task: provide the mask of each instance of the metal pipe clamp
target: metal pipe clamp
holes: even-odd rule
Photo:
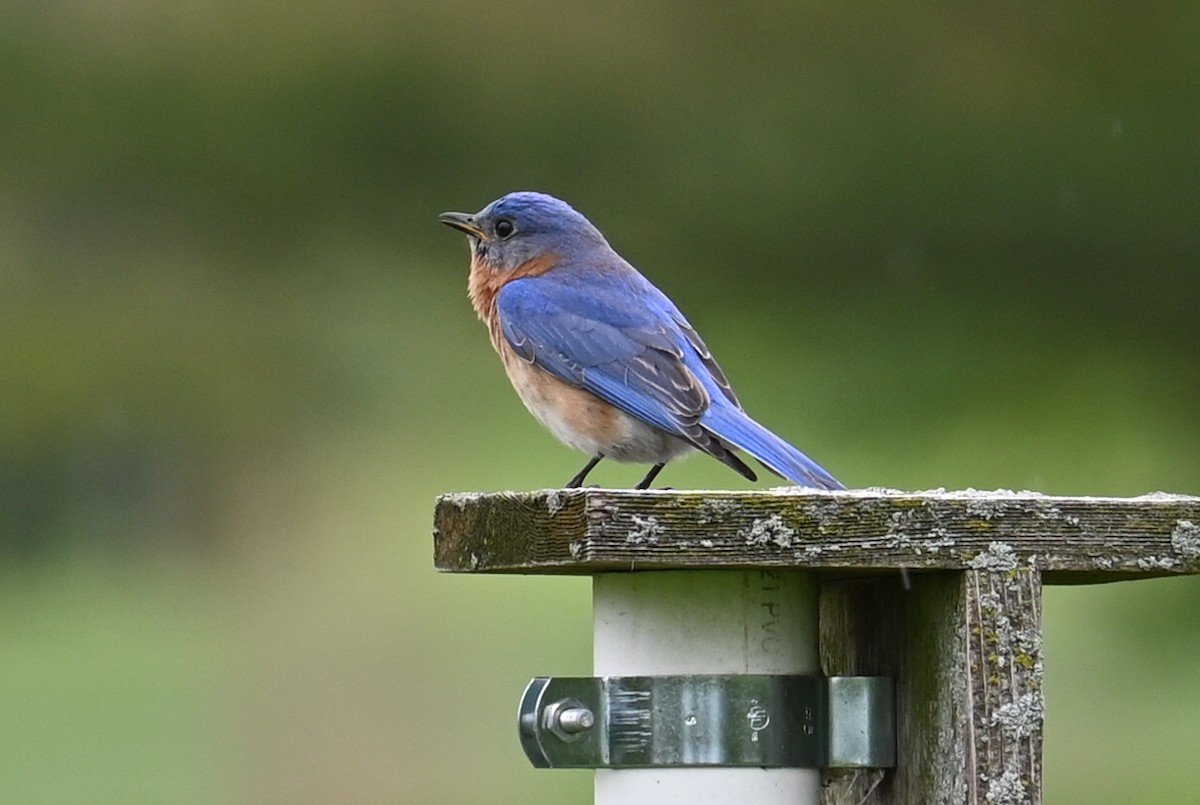
[[[850,768],[895,766],[894,680],[887,677],[827,677],[800,675],[690,675],[626,677],[535,677],[526,688],[519,709],[519,733],[522,747],[535,768],[741,767]]]

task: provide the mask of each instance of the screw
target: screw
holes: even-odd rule
[[[585,731],[591,728],[595,721],[594,714],[585,707],[575,707],[560,712],[557,719],[559,727],[567,733],[577,733]]]
[[[545,707],[542,712],[542,727],[555,735],[560,740],[568,743],[584,738],[583,734],[595,725],[595,715],[587,706],[575,699],[565,699],[553,703]]]

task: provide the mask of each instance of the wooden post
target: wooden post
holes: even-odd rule
[[[1028,493],[849,491],[681,492],[586,489],[441,497],[435,517],[435,562],[445,571],[600,574],[666,570],[805,571],[818,581],[820,671],[826,675],[882,675],[896,678],[898,761],[894,770],[828,770],[820,801],[829,805],[884,803],[1041,803],[1042,712],[1041,584],[1094,582],[1200,572],[1200,498],[1158,494],[1135,498],[1050,497]],[[611,604],[621,601],[667,614],[675,605],[657,605],[653,593],[626,595],[660,574],[621,573],[597,579],[597,674],[630,674],[653,667],[691,669],[667,659],[669,639],[646,641],[622,634]],[[765,800],[739,788],[739,795],[707,801],[788,802],[805,800]],[[643,616],[669,632],[670,622],[650,612]],[[910,570],[911,586],[902,584],[898,568]],[[630,797],[629,803],[668,800]],[[728,624],[718,643],[736,630]],[[729,594],[714,594],[732,607]],[[598,777],[598,798],[606,791]]]

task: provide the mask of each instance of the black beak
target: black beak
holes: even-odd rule
[[[445,212],[438,215],[438,220],[444,224],[461,231],[472,237],[479,239],[484,239],[485,235],[484,231],[475,222],[474,216],[470,214],[458,212]]]

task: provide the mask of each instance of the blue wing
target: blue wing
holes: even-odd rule
[[[630,414],[687,441],[755,481],[755,475],[729,448],[743,448],[775,473],[796,483],[835,490],[843,487],[812,460],[744,414],[726,378],[697,333],[668,298],[633,269],[617,270],[608,272],[556,272],[509,282],[496,297],[503,335],[517,354],[568,383],[585,389]]]
[[[694,442],[702,436],[697,424],[712,400],[698,356],[679,324],[680,314],[663,294],[638,275],[630,276],[594,275],[587,277],[586,288],[572,281],[575,275],[556,273],[517,280],[506,285],[497,296],[497,307],[504,335],[516,353],[563,380],[587,390],[627,412],[663,430]],[[688,362],[700,364],[694,370]]]

